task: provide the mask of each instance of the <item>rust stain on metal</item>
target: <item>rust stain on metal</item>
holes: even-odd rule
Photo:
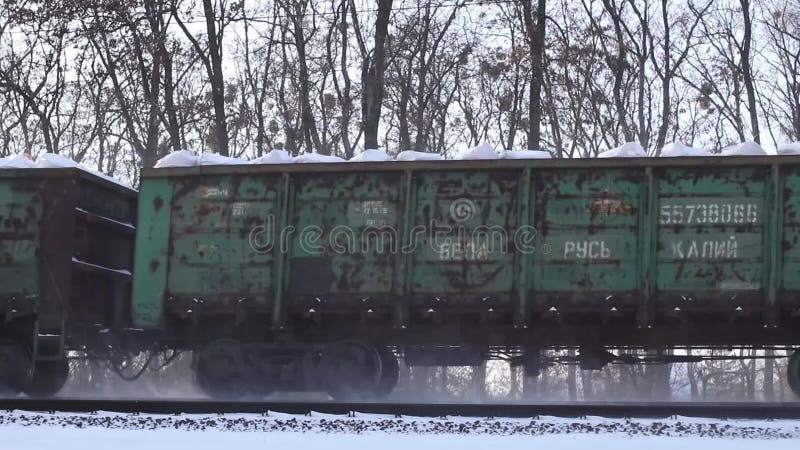
[[[605,198],[593,200],[587,209],[592,215],[633,215],[637,213],[637,208],[632,205],[624,203],[620,200]]]
[[[206,203],[201,203],[197,205],[195,212],[198,217],[204,217],[215,213],[219,213],[221,210],[221,206],[217,205],[210,205]]]

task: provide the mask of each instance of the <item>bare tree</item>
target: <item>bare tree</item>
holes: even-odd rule
[[[203,20],[205,27],[205,36],[202,40],[189,30],[180,8],[186,4],[180,0],[171,0],[171,14],[189,41],[202,62],[211,88],[211,96],[214,113],[214,120],[212,128],[212,147],[223,155],[229,155],[229,140],[225,101],[226,97],[225,84],[225,79],[222,68],[224,55],[223,48],[224,29],[232,22],[238,18],[243,6],[243,2],[229,2],[225,0],[202,0]],[[188,22],[193,18],[190,14]],[[190,4],[190,11],[194,4]]]
[[[800,6],[791,2],[778,1],[764,2],[762,10],[764,15],[760,22],[766,30],[768,44],[764,50],[765,54],[762,59],[771,70],[765,81],[769,88],[764,90],[762,103],[765,114],[775,126],[768,128],[774,143],[778,143],[782,137],[791,141],[800,141]]]
[[[307,151],[315,150],[322,154],[330,154],[330,148],[323,148],[320,138],[311,104],[312,87],[309,73],[307,45],[309,41],[318,30],[316,14],[314,10],[310,8],[308,0],[293,1],[281,0],[279,3],[286,18],[286,22],[281,31],[283,42],[290,42],[295,50],[295,69],[298,85],[297,89],[298,101],[300,106],[301,130],[303,142]]]
[[[45,150],[51,153],[59,153],[58,138],[60,134],[56,122],[60,105],[66,90],[64,55],[67,37],[67,25],[59,20],[50,21],[50,14],[39,16],[35,10],[35,2],[8,3],[3,6],[7,21],[0,25],[0,42],[4,43],[0,57],[0,94],[18,97],[25,106],[23,111],[32,114],[37,120]],[[28,118],[23,115],[19,120],[27,122]]]
[[[450,31],[462,4],[451,5],[429,2],[422,4],[418,1],[419,9],[402,17],[402,22],[396,23],[398,30],[397,36],[393,36],[391,43],[392,54],[390,66],[391,72],[387,85],[393,95],[392,110],[397,117],[399,149],[403,150],[412,149],[422,150],[435,149],[443,152],[446,148],[441,142],[437,145],[437,136],[434,129],[437,124],[442,126],[441,112],[446,109],[455,94],[461,63],[466,61],[471,50],[470,44],[452,38]]]
[[[689,55],[690,50],[696,45],[695,32],[701,20],[712,5],[714,1],[709,1],[697,9],[698,13],[688,17],[681,15],[679,20],[675,20],[675,12],[670,13],[670,2],[666,0],[661,0],[660,5],[661,20],[663,29],[662,34],[662,39],[656,41],[656,46],[660,48],[661,54],[657,56],[657,51],[651,52],[651,59],[654,70],[661,83],[661,110],[655,146],[657,153],[665,145],[669,129],[677,120],[678,116],[676,106],[673,101],[673,86],[678,72]],[[684,27],[682,43],[676,42],[676,37],[673,32],[677,24],[688,22],[689,26]]]

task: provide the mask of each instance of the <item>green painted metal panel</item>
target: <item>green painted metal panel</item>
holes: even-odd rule
[[[539,259],[542,290],[569,292],[575,290],[627,291],[637,289],[639,284],[637,262],[637,243],[631,239],[631,232],[627,230],[612,229],[590,232],[578,229],[550,231],[543,239],[550,251],[541,255]]]
[[[800,167],[792,166],[783,169],[782,183],[782,193],[783,211],[782,230],[783,234],[781,242],[782,256],[781,254],[780,287],[785,290],[800,290]]]
[[[27,239],[3,239],[0,243],[0,281],[0,297],[23,297],[39,294],[39,280],[38,263],[36,256],[38,249],[38,241]]]
[[[294,192],[290,224],[295,227],[289,250],[289,293],[302,296],[319,296],[347,294],[369,296],[390,294],[395,286],[394,263],[401,240],[398,212],[402,211],[399,188],[401,172],[382,173],[348,173],[304,174],[293,177]]]
[[[669,280],[660,286],[684,292],[703,291],[719,291],[756,290],[760,289],[762,276],[761,265],[750,262],[688,262],[684,264],[666,264],[659,262],[658,281]]]
[[[40,294],[39,271],[37,256],[39,250],[39,238],[41,228],[42,200],[37,180],[17,178],[0,179],[0,282],[0,297],[25,297]]]
[[[275,245],[279,245],[276,219],[280,212],[277,205],[280,182],[280,176],[262,177],[230,175],[175,180],[172,203],[171,248],[168,263],[167,292],[171,297],[196,298],[210,304],[237,299],[248,299],[247,306],[271,307]]]
[[[514,325],[519,328],[527,326],[529,312],[529,296],[531,289],[530,270],[533,264],[532,256],[536,249],[535,243],[536,233],[533,223],[531,199],[535,196],[532,188],[530,168],[525,168],[520,174],[517,203],[520,234],[514,240],[514,245],[521,247],[516,249],[515,254],[514,274],[516,278],[515,283],[516,304],[514,310]],[[523,244],[534,244],[530,250],[521,248]]]
[[[659,193],[687,197],[698,197],[717,196],[734,197],[763,198],[766,188],[764,182],[769,170],[767,166],[742,166],[707,165],[700,167],[660,168],[656,171],[659,175],[658,184]]]
[[[297,299],[320,297],[358,298],[380,296],[401,305],[408,299],[444,296],[450,299],[499,294],[515,299],[515,320],[521,323],[528,297],[581,295],[588,300],[622,292],[630,299],[642,299],[640,324],[651,323],[649,297],[662,301],[661,291],[670,295],[702,291],[712,295],[721,291],[768,292],[770,280],[781,283],[782,290],[800,289],[800,188],[800,169],[783,164],[779,171],[770,165],[645,165],[593,168],[570,163],[543,167],[495,164],[491,167],[440,170],[427,167],[337,170],[306,171],[296,168],[256,172],[143,179],[139,234],[144,243],[137,247],[137,274],[143,274],[142,287],[141,322],[154,325],[161,314],[159,303],[163,296],[221,297],[248,296],[276,311],[272,326],[283,326],[280,312]],[[523,225],[532,225],[538,233],[533,254],[519,254],[512,241],[515,232]],[[150,206],[160,192],[167,212],[156,214]],[[286,234],[252,233],[271,223]],[[781,245],[764,245],[781,238]]]
[[[658,196],[655,179],[652,167],[646,167],[643,182],[643,189],[640,201],[639,227],[640,231],[639,273],[640,293],[637,309],[636,318],[637,326],[644,328],[652,324],[655,317],[654,311],[655,307],[653,300],[655,289],[654,283],[656,262],[655,257],[657,246],[654,238],[657,226],[657,216],[654,211]]]
[[[441,295],[456,293],[471,294],[494,293],[512,293],[515,287],[513,236],[518,224],[518,205],[519,171],[439,171],[418,173],[415,177],[413,222],[415,230],[411,237],[414,247],[411,266],[411,293]]]
[[[765,252],[764,256],[763,281],[765,301],[765,324],[774,326],[779,323],[779,308],[777,295],[778,287],[781,283],[781,250],[783,238],[783,231],[782,233],[784,206],[781,196],[782,173],[778,164],[773,164],[770,168],[770,172],[767,184],[766,204],[769,205],[771,213],[767,215],[767,221],[764,234],[765,244],[764,248]]]
[[[135,274],[133,290],[132,313],[134,324],[139,327],[148,328],[158,327],[161,323],[163,303],[167,287],[168,255],[171,223],[172,183],[166,179],[149,179],[142,182],[139,194],[139,209],[135,253]]]
[[[769,167],[713,167],[698,168],[665,169],[658,171],[658,218],[656,288],[661,291],[748,291],[761,289],[764,275],[764,225],[769,209],[765,203],[766,181],[769,177]]]
[[[541,243],[536,253],[533,286],[535,291],[572,293],[597,291],[606,292],[635,291],[639,286],[639,212],[643,178],[643,169],[620,169],[601,171],[581,169],[534,171],[536,225]]]

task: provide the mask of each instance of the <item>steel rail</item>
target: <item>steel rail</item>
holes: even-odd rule
[[[720,419],[800,419],[800,402],[782,403],[725,402],[648,402],[572,403],[532,403],[524,404],[490,403],[473,404],[457,403],[387,403],[297,402],[225,401],[208,400],[92,399],[65,398],[45,399],[13,398],[0,400],[0,410],[38,412],[96,413],[101,411],[136,414],[228,414],[247,413],[267,415],[271,412],[298,414],[308,414],[312,412],[353,416],[357,413],[387,415],[395,417],[447,417],[454,416],[484,418],[538,418],[542,416],[573,418],[596,416],[615,419],[636,418],[667,418],[677,416]]]

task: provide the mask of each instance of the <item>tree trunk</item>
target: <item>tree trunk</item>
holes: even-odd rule
[[[664,57],[662,73],[661,112],[661,122],[658,129],[657,138],[655,148],[658,155],[665,144],[667,133],[670,123],[671,101],[671,85],[672,77],[670,32],[671,34],[670,21],[668,14],[668,0],[661,0],[661,8],[662,22],[664,29],[663,41]]]
[[[175,86],[174,81],[172,59],[169,55],[163,42],[160,44],[160,51],[167,55],[164,59],[164,100],[167,130],[169,134],[171,146],[174,151],[181,150],[184,146],[181,136],[181,126],[178,117],[175,102]]]
[[[363,61],[362,72],[362,83],[363,87],[362,102],[362,124],[365,140],[364,144],[366,149],[378,148],[378,129],[384,93],[385,55],[385,45],[388,34],[388,24],[393,0],[378,0],[375,28],[374,45],[372,57],[366,56]]]
[[[330,149],[323,146],[319,135],[311,105],[311,87],[309,70],[307,62],[306,41],[303,19],[304,15],[300,9],[292,11],[287,7],[286,12],[292,14],[293,20],[293,36],[298,59],[299,97],[301,113],[301,121],[303,138],[307,153],[314,151],[326,155],[330,154]]]
[[[535,23],[532,7],[532,1],[523,1],[523,10],[526,33],[528,38],[531,63],[529,106],[528,142],[528,149],[540,149],[542,111],[541,90],[544,72],[544,46],[546,23],[546,0],[538,0],[537,8],[535,12]]]
[[[216,27],[216,19],[212,1],[214,0],[203,0],[206,27],[208,38],[208,46],[211,69],[209,75],[212,92],[212,98],[214,110],[214,135],[216,150],[222,155],[229,156],[229,146],[227,130],[227,122],[225,108],[225,94],[224,79],[222,69],[222,54],[220,46],[220,41]]]
[[[750,0],[739,0],[742,8],[744,31],[743,45],[741,59],[741,68],[747,99],[751,128],[754,142],[761,143],[758,119],[758,115],[756,107],[756,95],[750,58],[751,56],[752,31],[752,20],[750,12]]]
[[[695,372],[695,363],[687,363],[687,377],[690,384],[690,391],[692,400],[700,400],[698,385],[698,381]],[[691,348],[687,352],[687,356],[691,356]]]
[[[624,78],[627,65],[627,45],[624,41],[623,26],[623,19],[616,7],[616,3],[609,0],[603,0],[603,4],[611,16],[614,28],[615,37],[617,42],[617,53],[615,59],[609,55],[608,59],[611,63],[611,69],[614,75],[613,94],[614,103],[617,114],[617,120],[626,141],[633,141],[635,138],[627,122],[625,103],[623,98]]]
[[[765,355],[766,357],[765,361],[764,374],[764,401],[774,401],[775,397],[774,388],[774,359],[772,358],[774,355],[774,351],[770,349],[765,351]]]

